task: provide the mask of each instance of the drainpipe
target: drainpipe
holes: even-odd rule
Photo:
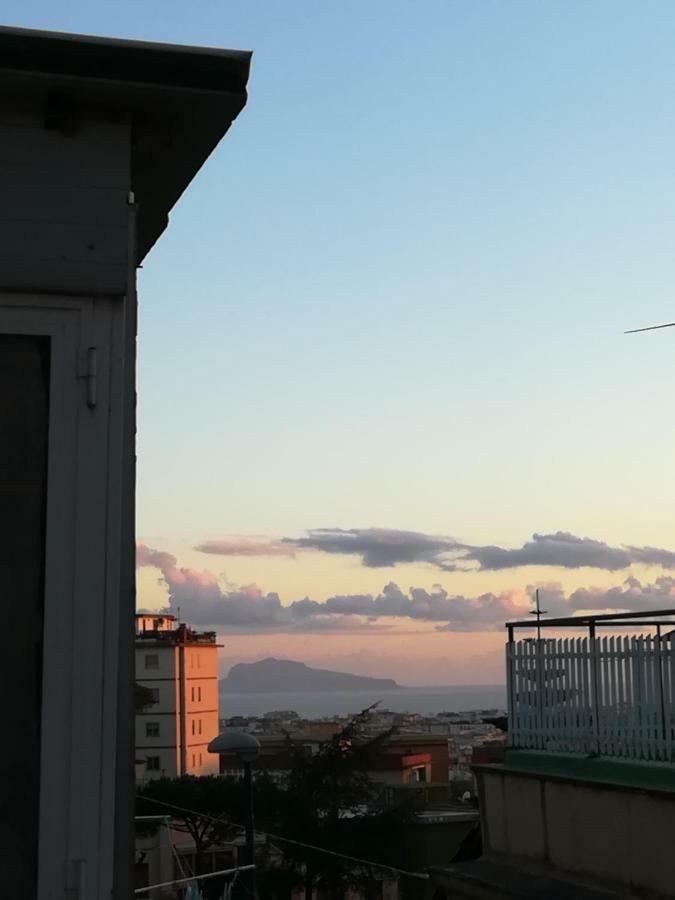
[[[187,772],[186,721],[186,688],[185,665],[185,645],[183,642],[183,635],[181,635],[181,641],[178,645],[179,679],[179,717],[180,739],[180,758],[179,775],[185,775]]]

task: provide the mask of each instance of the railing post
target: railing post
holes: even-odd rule
[[[546,738],[544,734],[544,687],[545,683],[544,672],[544,661],[542,640],[539,636],[536,641],[536,676],[535,685],[536,707],[537,737],[537,741],[540,749],[546,749]]]
[[[507,739],[510,746],[515,746],[514,739],[517,735],[516,712],[515,681],[515,661],[513,633],[513,628],[508,627],[508,640],[506,646],[506,665],[507,687]]]
[[[599,702],[599,683],[598,660],[598,648],[596,638],[595,622],[590,622],[589,627],[590,650],[592,697],[592,719],[595,753],[600,754]]]
[[[663,669],[663,665],[661,645],[661,626],[657,624],[657,635],[656,637],[658,676],[659,708],[661,721],[662,752],[658,755],[670,761],[669,747],[670,743],[667,736],[666,723]]]

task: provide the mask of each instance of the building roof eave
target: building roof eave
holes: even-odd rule
[[[141,263],[168,224],[168,214],[246,103],[251,52],[153,43],[5,27],[0,27],[0,88],[4,96],[30,97],[45,105],[55,98],[75,116],[127,116],[132,126],[131,185],[138,211],[136,266]]]

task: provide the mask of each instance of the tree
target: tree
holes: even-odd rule
[[[286,782],[278,786],[264,772],[257,772],[254,784],[256,825],[259,831],[268,833],[268,844],[278,852],[279,865],[268,867],[257,881],[261,896],[289,897],[292,888],[303,883],[308,898],[317,884],[340,899],[348,885],[364,887],[367,893],[374,891],[382,866],[356,863],[344,856],[367,860],[387,866],[399,864],[405,839],[406,824],[413,812],[411,804],[395,808],[386,807],[382,786],[370,778],[391,731],[372,736],[368,732],[372,707],[359,714],[312,755],[287,735],[290,768]],[[196,874],[206,873],[206,851],[239,835],[246,801],[242,782],[216,776],[204,777],[185,776],[175,779],[156,779],[140,788],[137,815],[155,815],[164,810],[171,813],[175,827],[191,836],[196,850]],[[344,855],[335,856],[307,845]]]
[[[172,828],[191,836],[195,849],[195,876],[212,871],[207,864],[208,851],[231,841],[242,833],[246,800],[243,782],[218,776],[199,777],[186,775],[176,778],[159,778],[148,782],[138,789],[135,812],[139,816],[165,814],[172,816]],[[256,780],[256,809],[264,822],[278,821],[280,790],[270,779],[262,774]],[[220,878],[204,880],[202,890],[205,897],[221,897],[224,887]]]
[[[303,873],[306,898],[311,898],[314,887],[319,882],[336,897],[341,897],[348,883],[372,887],[373,877],[380,867],[361,866],[347,859],[319,852],[302,845],[309,844],[328,849],[336,853],[394,866],[403,836],[404,824],[411,812],[409,808],[387,808],[383,800],[382,786],[373,781],[371,774],[392,730],[369,737],[367,729],[373,706],[355,717],[312,757],[288,737],[288,750],[291,757],[291,768],[282,800],[276,832],[299,843],[279,842],[287,862],[299,873]]]
[[[205,854],[210,848],[231,840],[241,831],[233,822],[231,811],[237,809],[238,785],[230,779],[214,776],[198,777],[186,775],[176,778],[159,778],[148,782],[139,789],[137,796],[136,815],[157,815],[164,811],[172,816],[174,828],[190,835],[195,845],[195,874],[205,874],[207,870]]]
[[[134,681],[134,699],[135,713],[137,714],[142,712],[153,703],[152,690]]]

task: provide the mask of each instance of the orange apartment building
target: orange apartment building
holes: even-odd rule
[[[218,758],[207,752],[207,744],[219,733],[217,644],[215,632],[198,632],[181,623],[172,615],[136,614],[135,664],[136,682],[152,692],[152,703],[135,715],[135,748],[138,778],[144,780],[162,776],[175,777],[185,774],[204,775],[218,774]]]

